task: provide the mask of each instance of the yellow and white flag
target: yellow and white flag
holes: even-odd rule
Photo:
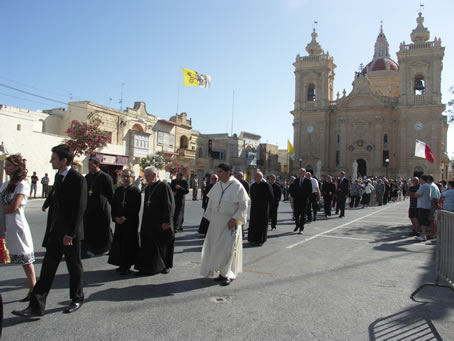
[[[288,154],[292,160],[294,159],[294,155],[295,153],[294,148],[290,141],[288,139]]]
[[[204,88],[210,88],[211,84],[211,76],[203,74],[201,74],[195,71],[183,68],[184,84],[186,86],[196,86]]]

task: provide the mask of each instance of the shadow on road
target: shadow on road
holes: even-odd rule
[[[177,293],[189,292],[190,291],[202,289],[216,285],[218,284],[211,279],[205,278],[196,278],[194,279],[190,279],[158,284],[135,285],[122,288],[111,288],[93,293],[86,300],[86,302],[103,301],[111,301],[115,302],[128,301],[141,301],[150,298],[165,297],[172,296]]]
[[[431,318],[439,318],[440,316],[428,316],[421,307],[413,307],[374,321],[369,327],[369,337],[371,341],[390,340],[443,340],[431,320]],[[437,315],[436,310],[434,310],[435,315]]]

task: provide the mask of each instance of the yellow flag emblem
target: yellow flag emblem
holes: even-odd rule
[[[203,74],[201,74],[195,71],[183,68],[184,84],[186,86],[196,86],[204,88],[209,88],[211,85],[211,76]]]
[[[288,153],[289,155],[293,155],[295,153],[294,148],[290,141],[288,139]]]

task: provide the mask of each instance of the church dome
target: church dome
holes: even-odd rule
[[[387,70],[398,71],[399,68],[397,63],[390,58],[380,58],[372,60],[364,69],[363,68],[362,74],[366,74],[367,72],[376,71],[385,71]]]
[[[398,71],[399,68],[397,63],[390,58],[389,51],[389,45],[386,38],[385,34],[383,32],[383,26],[381,25],[379,34],[376,41],[375,46],[375,50],[373,60],[369,63],[366,66],[361,72],[363,75],[369,72],[378,71]]]

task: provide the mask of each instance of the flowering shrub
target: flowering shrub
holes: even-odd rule
[[[153,154],[152,154],[144,158],[141,158],[139,163],[142,168],[143,169],[144,169],[149,166],[153,166],[157,168],[157,169],[161,169],[164,168],[165,162],[164,158],[161,153],[157,152],[159,153]]]
[[[82,122],[75,120],[72,121],[70,127],[65,131],[69,137],[65,142],[73,151],[75,156],[88,155],[92,154],[96,149],[105,147],[110,137],[109,133],[103,132],[99,127],[103,122],[99,119],[93,119],[87,122]]]

